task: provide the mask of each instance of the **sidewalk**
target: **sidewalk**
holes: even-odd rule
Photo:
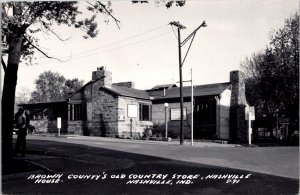
[[[120,138],[104,137],[92,136],[72,135],[62,135],[59,137],[57,135],[53,134],[36,134],[31,136],[35,137],[38,136],[47,137],[65,138],[81,140],[89,140],[94,141],[99,140],[97,141],[114,142],[132,143],[151,144],[174,145],[180,145],[180,141],[176,139],[172,139],[172,141],[165,141],[145,140],[138,139]],[[219,141],[219,143],[208,140],[194,140],[193,142],[193,146],[196,147],[239,147],[243,146],[239,144],[229,144],[225,141]],[[183,146],[192,146],[191,140],[190,139],[186,139],[185,138]]]

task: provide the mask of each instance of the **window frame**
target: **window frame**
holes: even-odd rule
[[[140,103],[139,106],[139,121],[152,121],[152,105],[144,103]]]

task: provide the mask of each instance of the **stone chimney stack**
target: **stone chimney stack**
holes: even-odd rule
[[[112,83],[112,72],[108,71],[106,71],[106,67],[104,66],[100,66],[102,67],[97,67],[97,71],[93,71],[92,74],[92,80],[97,81],[98,81],[100,86],[102,86],[111,87]]]
[[[245,108],[247,105],[245,91],[245,74],[240,71],[233,71],[231,72],[230,72],[231,94],[230,118],[230,138],[235,141],[246,141],[247,139],[247,123],[245,119]]]
[[[124,87],[130,88],[134,88],[135,86],[134,82],[121,82],[117,83],[113,83],[112,85]]]

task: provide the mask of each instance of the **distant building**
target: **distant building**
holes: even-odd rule
[[[175,137],[179,137],[180,125],[180,101],[179,88],[175,84],[159,85],[147,90],[141,90],[135,89],[133,82],[112,83],[112,73],[106,70],[104,66],[92,72],[92,80],[86,84],[64,101],[32,104],[24,104],[20,105],[25,109],[30,111],[33,125],[38,129],[42,129],[48,132],[57,132],[56,123],[56,117],[62,117],[62,133],[117,137],[138,137],[143,135],[144,129],[157,125],[165,125],[165,110],[164,103],[168,103],[167,114],[169,134]],[[230,73],[230,82],[205,85],[200,85],[194,86],[194,138],[237,140],[243,141],[247,139],[247,124],[245,120],[245,108],[246,104],[245,93],[245,86],[242,73],[238,71],[234,71]],[[184,130],[186,139],[191,137],[191,87],[183,87],[184,106]]]

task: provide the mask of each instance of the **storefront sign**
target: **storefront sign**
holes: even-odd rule
[[[128,114],[128,117],[133,118],[137,118],[138,114],[138,110],[137,105],[130,105],[129,103],[128,108],[128,112],[127,110]]]
[[[170,109],[171,113],[171,120],[180,120],[181,118],[180,109]],[[187,108],[183,108],[183,120],[186,120],[187,110]]]
[[[57,128],[60,129],[61,127],[61,117],[58,117],[57,120]]]
[[[255,107],[253,106],[248,107],[248,105],[245,109],[245,120],[249,120],[249,116],[250,114],[250,119],[253,120],[255,120]]]

